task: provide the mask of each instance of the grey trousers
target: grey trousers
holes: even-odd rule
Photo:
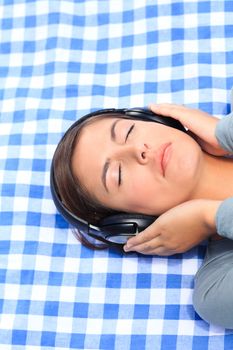
[[[202,265],[195,276],[195,284],[193,296],[193,303],[195,310],[200,316],[201,318],[210,323],[227,328],[233,329],[233,241],[225,238],[221,240],[210,241],[208,245],[206,255]]]

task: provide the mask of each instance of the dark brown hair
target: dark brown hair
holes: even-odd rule
[[[96,119],[105,118],[111,118],[116,116],[110,115],[99,115],[86,120],[81,123],[79,123],[70,129],[65,134],[59,143],[53,157],[54,174],[54,178],[61,200],[70,212],[77,216],[94,225],[98,225],[98,222],[103,218],[109,215],[115,214],[118,212],[104,206],[100,203],[89,193],[87,189],[72,172],[72,160],[73,152],[76,146],[77,145],[83,129],[88,125],[92,124]],[[74,228],[73,232],[80,242],[86,246],[93,249],[104,249],[108,247],[108,244],[100,244],[92,243],[93,239],[87,239],[79,230]],[[117,116],[121,118],[121,115]]]

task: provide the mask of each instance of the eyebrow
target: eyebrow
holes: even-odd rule
[[[105,163],[103,169],[101,179],[106,191],[109,192],[107,187],[106,180],[106,176],[110,163],[110,159],[108,158]]]
[[[108,158],[105,163],[103,167],[101,179],[103,184],[106,191],[109,192],[108,188],[107,187],[106,180],[107,172],[109,168],[110,163],[110,159]],[[115,142],[116,140],[116,136],[115,129],[116,125],[120,120],[119,118],[112,123],[110,130],[111,140]]]
[[[116,124],[121,120],[119,119],[116,120],[112,123],[110,131],[111,133],[111,139],[112,141],[116,141],[116,135],[115,130]]]

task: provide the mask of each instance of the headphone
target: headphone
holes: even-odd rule
[[[138,234],[155,221],[157,217],[143,214],[133,214],[121,213],[105,217],[99,221],[98,226],[93,225],[90,223],[75,215],[66,208],[61,199],[59,193],[54,176],[54,165],[52,160],[50,176],[50,184],[52,197],[56,207],[60,213],[70,224],[76,228],[86,237],[90,237],[111,245],[117,246],[125,244],[129,238]],[[121,118],[145,121],[154,122],[168,126],[186,132],[186,130],[182,124],[178,121],[169,117],[162,117],[145,108],[133,108],[129,109],[104,109],[95,111],[84,116],[71,125],[69,129],[65,133],[62,139],[64,138],[66,134],[76,126],[93,117],[99,115],[103,116],[103,114],[116,116],[121,115]]]

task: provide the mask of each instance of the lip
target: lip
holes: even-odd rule
[[[173,143],[169,142],[162,145],[159,154],[160,152],[160,160],[161,172],[164,178],[165,174],[166,168],[170,158],[171,152],[171,148],[172,144]]]

